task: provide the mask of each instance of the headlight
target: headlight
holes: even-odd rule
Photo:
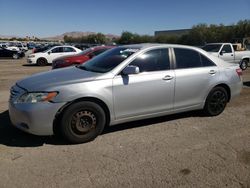
[[[28,58],[34,58],[36,56],[34,55],[29,55]]]
[[[15,103],[32,103],[43,102],[50,101],[59,93],[57,92],[36,92],[32,93],[26,93],[21,96],[17,99]]]

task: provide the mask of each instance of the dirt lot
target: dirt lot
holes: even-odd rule
[[[250,69],[244,72],[244,87],[241,95],[229,104],[222,115],[215,117],[203,117],[197,112],[186,113],[119,125],[106,129],[102,135],[92,142],[78,145],[68,145],[58,138],[52,137],[40,137],[27,134],[13,128],[9,120],[7,102],[9,94],[9,89],[17,80],[34,73],[49,70],[49,67],[24,66],[26,59],[18,60],[0,60],[0,187],[109,187],[236,187],[250,188]]]

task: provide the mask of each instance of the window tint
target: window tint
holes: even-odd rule
[[[192,68],[206,66],[215,66],[215,65],[212,61],[202,54],[196,51],[188,49],[175,48],[174,50],[176,59],[176,67],[177,69],[186,68]]]
[[[76,50],[72,48],[68,47],[64,47],[64,52],[76,52]]]
[[[230,45],[224,45],[221,51],[224,53],[232,53],[232,50]]]
[[[199,53],[193,50],[188,49],[176,48],[174,49],[176,60],[176,68],[185,68],[200,67],[202,66]]]
[[[146,72],[155,71],[166,70],[170,69],[169,52],[167,48],[165,49],[160,49],[152,50],[141,55],[134,60],[130,65],[138,66],[140,70],[140,72]]]
[[[215,66],[215,65],[211,60],[204,56],[205,55],[200,54],[201,60],[203,66]]]
[[[63,52],[63,47],[59,47],[55,48],[52,50],[50,51],[53,53],[59,53]]]

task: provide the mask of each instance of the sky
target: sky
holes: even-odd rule
[[[145,0],[141,1],[137,0],[127,0],[123,1],[117,0],[0,0],[0,35],[13,35],[22,37],[27,36],[46,37],[58,35],[68,32],[75,31],[84,31],[101,32],[105,34],[109,33],[119,35],[124,31],[129,31],[134,33],[154,35],[154,31],[161,30],[186,29],[200,23],[213,24],[220,24],[229,25],[236,24],[239,20],[250,19],[250,0],[211,0],[207,1],[197,0]]]

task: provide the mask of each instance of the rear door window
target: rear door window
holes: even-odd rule
[[[194,68],[210,66],[215,66],[215,65],[212,61],[202,54],[194,50],[190,49],[178,48],[174,48],[175,57],[176,61],[176,69],[190,68]]]
[[[65,52],[76,52],[76,50],[70,47],[64,47],[63,50]]]
[[[63,47],[57,47],[53,49],[50,51],[53,53],[62,53],[63,51]]]

